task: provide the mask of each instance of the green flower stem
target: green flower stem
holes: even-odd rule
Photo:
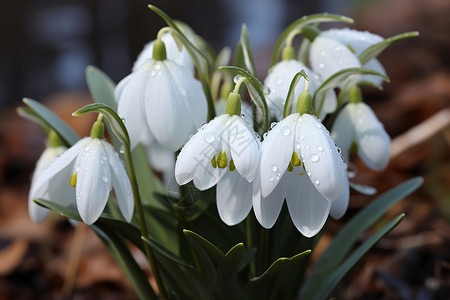
[[[142,236],[147,237],[149,236],[144,215],[144,212],[138,188],[137,180],[135,174],[134,167],[131,154],[131,150],[129,144],[124,145],[124,157],[126,162],[127,172],[131,183],[136,210]],[[159,270],[152,250],[147,243],[144,243],[145,251],[150,265],[156,282],[161,296],[164,300],[168,298]]]
[[[253,241],[252,228],[253,228],[252,224],[252,220],[249,214],[246,218],[246,231],[247,249],[250,251],[253,247]],[[250,273],[251,277],[255,277],[256,275],[256,263],[254,259],[253,258],[250,262]]]

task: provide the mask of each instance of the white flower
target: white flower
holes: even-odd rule
[[[99,218],[107,202],[111,189],[114,188],[116,197],[122,214],[127,221],[131,220],[133,214],[134,204],[130,182],[123,165],[118,155],[110,144],[104,140],[90,137],[85,137],[54,160],[38,177],[31,188],[29,196],[30,199],[41,198],[66,206],[72,205],[75,199],[79,214],[86,224],[92,224]]]
[[[376,71],[384,75],[386,74],[385,70],[378,60],[374,58],[361,67],[358,56],[366,49],[372,45],[383,41],[383,38],[375,34],[345,28],[343,29],[334,29],[321,32],[314,40],[311,44],[309,55],[310,63],[313,71],[317,73],[325,80],[338,71],[348,68],[360,68],[362,67]],[[383,78],[373,75],[362,75],[358,81],[366,81],[381,85]]]
[[[167,56],[168,59],[188,69],[193,75],[195,66],[192,58],[184,46],[181,51],[180,51],[171,33],[164,33],[161,38],[164,43],[165,43]],[[133,66],[133,72],[137,71],[147,60],[152,59],[153,52],[153,48],[154,40],[146,45],[139,55],[135,62]]]
[[[222,114],[203,126],[186,144],[182,149],[177,159],[175,169],[175,177],[179,185],[183,185],[193,180],[195,186],[201,190],[206,190],[217,184],[216,194],[218,211],[221,218],[227,225],[234,225],[242,221],[248,214],[252,206],[252,182],[256,175],[260,157],[260,143],[254,132],[241,116],[235,115]]]
[[[303,69],[310,79],[310,85],[309,90],[312,95],[317,90],[322,83],[322,81],[319,76],[299,61],[295,60],[283,60],[272,67],[269,72],[265,80],[264,85],[269,91],[269,93],[266,97],[267,102],[271,117],[275,117],[276,120],[282,120],[284,107],[289,90],[291,82],[295,75]],[[324,104],[319,118],[323,119],[327,114],[332,112],[336,109],[337,103],[336,96],[333,90],[329,90],[325,95]],[[292,112],[295,112],[298,98],[300,94],[305,88],[305,79],[302,77],[295,87],[294,99],[295,99],[294,103],[292,107]]]
[[[132,147],[152,134],[160,144],[173,152],[177,151],[200,126],[206,121],[207,113],[207,103],[200,82],[194,78],[188,70],[169,60],[156,61],[148,59],[140,68],[123,79],[116,87],[115,96],[118,103],[118,114],[125,119],[125,124],[129,132]]]
[[[34,170],[31,182],[31,188],[32,190],[36,181],[39,176],[48,166],[54,159],[64,152],[67,148],[64,146],[51,147],[51,146],[45,149],[38,160],[36,166],[35,170]],[[30,193],[28,201],[29,213],[31,218],[34,222],[39,223],[43,221],[47,217],[49,210],[35,203],[32,198]]]
[[[369,106],[362,102],[357,103],[348,103],[341,111],[337,117],[332,129],[332,136],[337,145],[341,148],[343,157],[345,162],[349,163],[349,151],[355,142],[357,146],[357,152],[360,157],[368,167],[374,170],[381,170],[385,168],[389,162],[390,150],[390,137],[386,132],[382,124],[377,118]]]
[[[325,222],[330,211],[331,203],[340,197],[343,192],[346,182],[346,167],[342,160],[334,143],[325,127],[313,115],[295,113],[287,117],[278,123],[269,131],[262,144],[262,149],[260,169],[260,189],[254,188],[253,207],[256,216],[261,225],[266,228],[271,228],[277,219],[285,197],[293,223],[302,234],[308,237],[313,236],[319,232]]]

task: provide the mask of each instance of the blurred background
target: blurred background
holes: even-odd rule
[[[450,299],[450,226],[450,58],[450,0],[367,0],[363,1],[227,0],[151,1],[173,18],[186,22],[218,51],[225,46],[234,47],[239,38],[241,23],[247,23],[260,81],[265,78],[273,45],[285,26],[303,15],[326,12],[346,15],[355,19],[351,28],[368,31],[387,37],[409,31],[420,31],[420,37],[402,41],[387,49],[380,57],[391,80],[384,90],[364,89],[364,99],[371,105],[393,139],[391,163],[385,171],[377,173],[369,171],[357,161],[355,167],[357,183],[375,185],[380,192],[417,175],[424,176],[425,182],[421,189],[392,209],[389,217],[406,211],[406,219],[358,264],[341,285],[338,291],[339,299]],[[21,106],[21,98],[28,97],[40,101],[60,116],[82,135],[88,134],[91,124],[89,115],[76,119],[71,117],[72,112],[91,101],[85,81],[85,69],[90,64],[101,69],[117,83],[130,72],[133,62],[146,43],[154,39],[158,30],[166,24],[146,6],[151,2],[140,0],[60,0],[12,1],[2,0],[0,4],[0,299],[135,299],[135,295],[123,274],[95,236],[88,230],[75,230],[64,220],[56,216],[37,226],[28,218],[27,201],[30,174],[45,145],[45,135],[38,126],[17,116],[16,107]],[[349,217],[370,201],[370,197],[355,194],[351,199]],[[342,223],[332,221],[323,241],[330,240]]]

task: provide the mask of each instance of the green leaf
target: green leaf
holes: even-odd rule
[[[150,246],[153,250],[161,255],[177,264],[188,268],[192,268],[192,266],[187,263],[175,254],[163,246],[159,243],[154,238],[142,236],[142,240]]]
[[[318,116],[322,110],[326,93],[331,89],[333,89],[339,85],[342,82],[350,78],[349,77],[354,75],[374,75],[379,76],[389,82],[389,78],[382,74],[375,71],[363,68],[348,68],[335,73],[331,76],[324,82],[323,82],[315,92],[313,96],[313,105],[315,109],[315,114]],[[346,95],[352,86],[356,84],[357,77],[354,76],[352,81],[345,86],[341,91],[341,95]]]
[[[217,299],[242,299],[242,294],[243,292],[237,282],[237,275],[239,268],[240,263],[243,257],[245,252],[245,248],[242,243],[238,243],[238,244],[228,251],[218,268],[214,284],[214,294]]]
[[[285,258],[285,257],[277,259],[261,276],[251,279],[248,285],[250,293],[250,299],[264,299],[268,300],[273,299],[287,299],[286,297],[282,298],[279,294],[283,289],[287,277],[298,276],[298,269],[300,269],[300,265],[304,262],[306,256],[310,254],[311,250],[307,250],[290,258]]]
[[[307,80],[310,80],[303,69],[300,72],[296,73],[291,82],[288,93],[286,99],[283,114],[284,119],[292,113],[292,106],[294,102],[295,98],[295,88],[299,81],[300,81],[301,77],[303,77]]]
[[[352,19],[344,16],[329,14],[313,14],[315,15],[305,16],[297,20],[292,23],[283,31],[275,45],[272,55],[270,65],[271,68],[275,64],[281,51],[281,48],[284,44],[287,37],[291,32],[295,30],[299,30],[303,27],[313,24],[325,22],[334,22],[336,21],[349,23],[353,23]]]
[[[391,37],[371,46],[364,50],[358,57],[361,64],[362,65],[366,64],[367,62],[376,57],[381,53],[388,47],[394,43],[396,42],[407,38],[416,37],[419,35],[419,32],[415,31],[411,32],[409,32],[401,34]]]
[[[79,116],[90,112],[94,112],[101,113],[105,116],[108,121],[111,128],[115,134],[119,139],[125,147],[130,145],[130,141],[128,133],[126,128],[122,120],[114,110],[108,106],[104,104],[100,103],[93,103],[95,104],[90,104],[83,107],[79,109],[72,114],[74,116]]]
[[[23,101],[34,113],[36,117],[40,118],[44,124],[48,125],[51,128],[55,130],[68,146],[74,145],[80,138],[70,127],[55,114],[49,110],[44,106],[38,102],[34,100],[28,98],[24,98]]]
[[[20,117],[24,118],[33,122],[39,125],[46,133],[48,135],[50,131],[50,127],[43,121],[37,113],[30,108],[28,107],[18,107],[17,106],[16,111]]]
[[[201,236],[192,231],[188,230],[183,230],[184,234],[188,240],[194,247],[200,256],[205,266],[207,271],[210,278],[215,278],[216,272],[223,260],[225,256],[220,250],[207,240]]]
[[[357,214],[342,228],[317,261],[312,267],[309,275],[302,289],[302,295],[314,287],[316,282],[320,282],[329,274],[340,265],[343,259],[359,237],[396,203],[416,190],[423,182],[423,178],[417,177],[399,185],[386,192],[374,200]]]
[[[256,71],[255,64],[252,51],[248,32],[246,24],[242,24],[241,30],[240,41],[242,48],[244,59],[245,64],[246,68],[251,74],[256,75]]]
[[[401,214],[390,222],[380,230],[373,235],[354,251],[347,260],[333,271],[329,273],[325,280],[317,281],[316,284],[314,291],[313,289],[314,294],[301,295],[298,299],[304,299],[321,300],[326,299],[331,292],[356,263],[360,260],[362,256],[366,254],[377,242],[394,228],[398,225],[405,215]]]
[[[244,82],[247,88],[249,93],[252,100],[260,110],[261,110],[264,122],[263,127],[263,132],[267,132],[269,128],[269,123],[268,108],[266,100],[264,94],[264,89],[262,83],[254,76],[247,71],[241,68],[232,66],[222,66],[218,68],[220,69],[231,70],[236,72],[247,79]]]
[[[86,69],[86,79],[89,90],[95,102],[104,104],[112,108],[112,109],[117,110],[117,103],[114,96],[115,84],[104,72],[97,68],[93,66],[88,66]]]
[[[134,259],[129,250],[124,240],[113,231],[106,228],[101,229],[94,225],[91,226],[111,253],[132,284],[140,299],[158,300],[159,299],[149,284],[146,274],[144,272]]]

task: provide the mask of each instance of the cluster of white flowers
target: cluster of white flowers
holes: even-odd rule
[[[357,56],[370,46],[384,39],[374,34],[347,29],[335,29],[317,33],[310,42],[308,55],[309,63],[300,61],[293,55],[287,55],[269,70],[263,85],[270,91],[266,96],[270,117],[275,121],[268,132],[263,133],[263,141],[254,130],[250,106],[238,95],[240,80],[229,96],[223,113],[223,100],[216,102],[221,114],[209,121],[207,102],[200,81],[196,79],[192,60],[185,48],[180,49],[172,34],[166,33],[146,47],[134,65],[132,73],[119,82],[115,91],[119,116],[124,118],[133,148],[140,143],[147,147],[151,165],[169,177],[173,175],[180,186],[192,181],[200,191],[216,186],[217,209],[221,218],[227,225],[234,225],[245,219],[252,209],[263,228],[270,228],[275,224],[285,199],[293,223],[303,235],[310,237],[318,234],[329,214],[338,219],[346,212],[349,196],[349,186],[346,169],[350,150],[357,144],[357,153],[368,166],[378,171],[386,166],[389,158],[389,137],[369,107],[363,103],[357,85],[351,94],[349,103],[340,108],[330,133],[321,122],[329,114],[337,112],[337,98],[334,89],[326,91],[320,116],[313,115],[311,96],[330,76],[343,69],[362,67]],[[58,193],[53,196],[53,185],[75,179],[77,207],[83,220],[89,224],[95,222],[103,210],[110,190],[114,187],[124,217],[128,220],[132,217],[133,203],[128,178],[117,155],[105,140],[93,137],[84,139],[56,159],[33,183],[29,199],[40,197],[58,201]],[[291,113],[283,116],[284,107],[292,79],[303,69],[310,79],[301,78],[294,91],[295,100]],[[385,75],[383,67],[375,58],[363,66]],[[375,76],[362,75],[355,82],[367,81],[380,85],[380,79]],[[249,111],[245,118],[241,114],[241,110]],[[175,162],[175,153],[181,149]],[[36,221],[41,219],[31,214]]]

